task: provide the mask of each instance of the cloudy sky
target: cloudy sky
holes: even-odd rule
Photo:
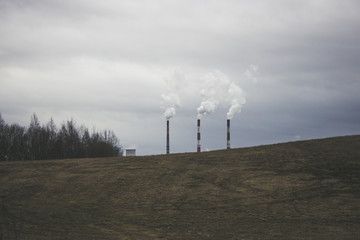
[[[72,118],[79,124],[91,128],[113,130],[119,138],[123,147],[136,147],[138,155],[159,154],[165,153],[166,128],[162,95],[175,95],[178,101],[175,116],[170,119],[170,132],[171,152],[196,152],[196,129],[197,110],[204,98],[203,91],[211,88],[220,89],[215,85],[209,85],[208,77],[219,73],[223,78],[241,88],[246,96],[246,102],[231,121],[231,147],[239,147],[360,133],[360,0],[344,0],[338,1],[316,0],[291,1],[285,0],[119,0],[0,0],[0,111],[6,123],[18,123],[24,126],[29,125],[31,113],[36,113],[44,125],[52,116],[57,124]],[[202,150],[222,149],[226,147],[226,114],[231,102],[221,100],[214,112],[201,118]]]

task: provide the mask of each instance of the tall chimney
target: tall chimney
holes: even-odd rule
[[[230,119],[227,119],[227,148],[229,151],[230,147]]]
[[[197,129],[198,127],[197,136],[197,143],[198,141],[197,146],[197,152],[201,152],[201,148],[200,141],[201,137],[200,139],[200,119],[197,119]]]
[[[166,142],[166,154],[169,154],[170,152],[169,136],[169,120],[167,120],[167,127]]]

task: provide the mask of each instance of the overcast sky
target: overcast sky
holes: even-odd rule
[[[217,73],[241,88],[246,95],[246,102],[231,121],[231,147],[239,147],[360,133],[360,0],[343,0],[339,1],[317,0],[292,1],[286,0],[110,0],[106,1],[90,0],[0,0],[0,111],[6,123],[17,123],[28,127],[31,114],[36,113],[41,123],[46,124],[52,116],[58,126],[65,120],[72,118],[80,125],[99,130],[108,129],[113,130],[120,140],[123,147],[136,147],[138,155],[165,154],[166,132],[166,120],[161,103],[161,94],[175,94],[179,101],[175,116],[170,119],[170,152],[196,152],[197,110],[203,100],[202,89],[208,89],[206,76]],[[229,102],[221,101],[213,113],[201,118],[202,150],[226,149],[226,114],[229,108]]]

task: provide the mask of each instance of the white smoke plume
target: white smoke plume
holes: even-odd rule
[[[229,87],[228,94],[229,94],[230,106],[230,107],[227,113],[227,119],[231,119],[235,116],[233,115],[240,113],[243,106],[246,102],[246,96],[244,91],[238,86],[234,83],[232,82]]]
[[[169,119],[175,116],[176,112],[176,108],[181,106],[180,98],[179,97],[176,93],[170,92],[166,93],[161,95],[161,105],[164,110],[165,110],[164,115],[167,118],[165,119]]]
[[[165,116],[167,120],[175,116],[176,112],[176,108],[181,107],[181,103],[180,98],[176,92],[176,89],[180,86],[178,86],[180,81],[178,80],[183,76],[178,72],[174,71],[166,80],[167,85],[167,89],[166,93],[162,94],[161,95],[161,100],[160,105],[161,103],[161,108],[165,110],[164,112],[164,116]]]
[[[204,87],[200,92],[200,94],[202,101],[200,105],[197,109],[198,115],[198,119],[205,115],[213,113],[220,103],[222,103],[226,94],[227,88],[230,82],[227,76],[219,70],[214,71],[209,73],[202,77]]]
[[[242,107],[246,102],[245,96],[245,92],[235,83],[230,81],[228,77],[225,74],[218,70],[216,70],[207,74],[202,78],[204,85],[203,89],[199,92],[202,99],[201,105],[197,108],[198,115],[198,119],[205,115],[213,113],[220,104],[230,105],[229,112],[228,110],[227,117],[228,119],[232,119],[236,113],[240,113]]]

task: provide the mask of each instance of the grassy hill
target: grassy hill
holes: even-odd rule
[[[360,135],[305,141],[220,151],[139,157],[13,162],[0,162],[0,239],[166,239],[346,239],[359,239],[360,233]]]

